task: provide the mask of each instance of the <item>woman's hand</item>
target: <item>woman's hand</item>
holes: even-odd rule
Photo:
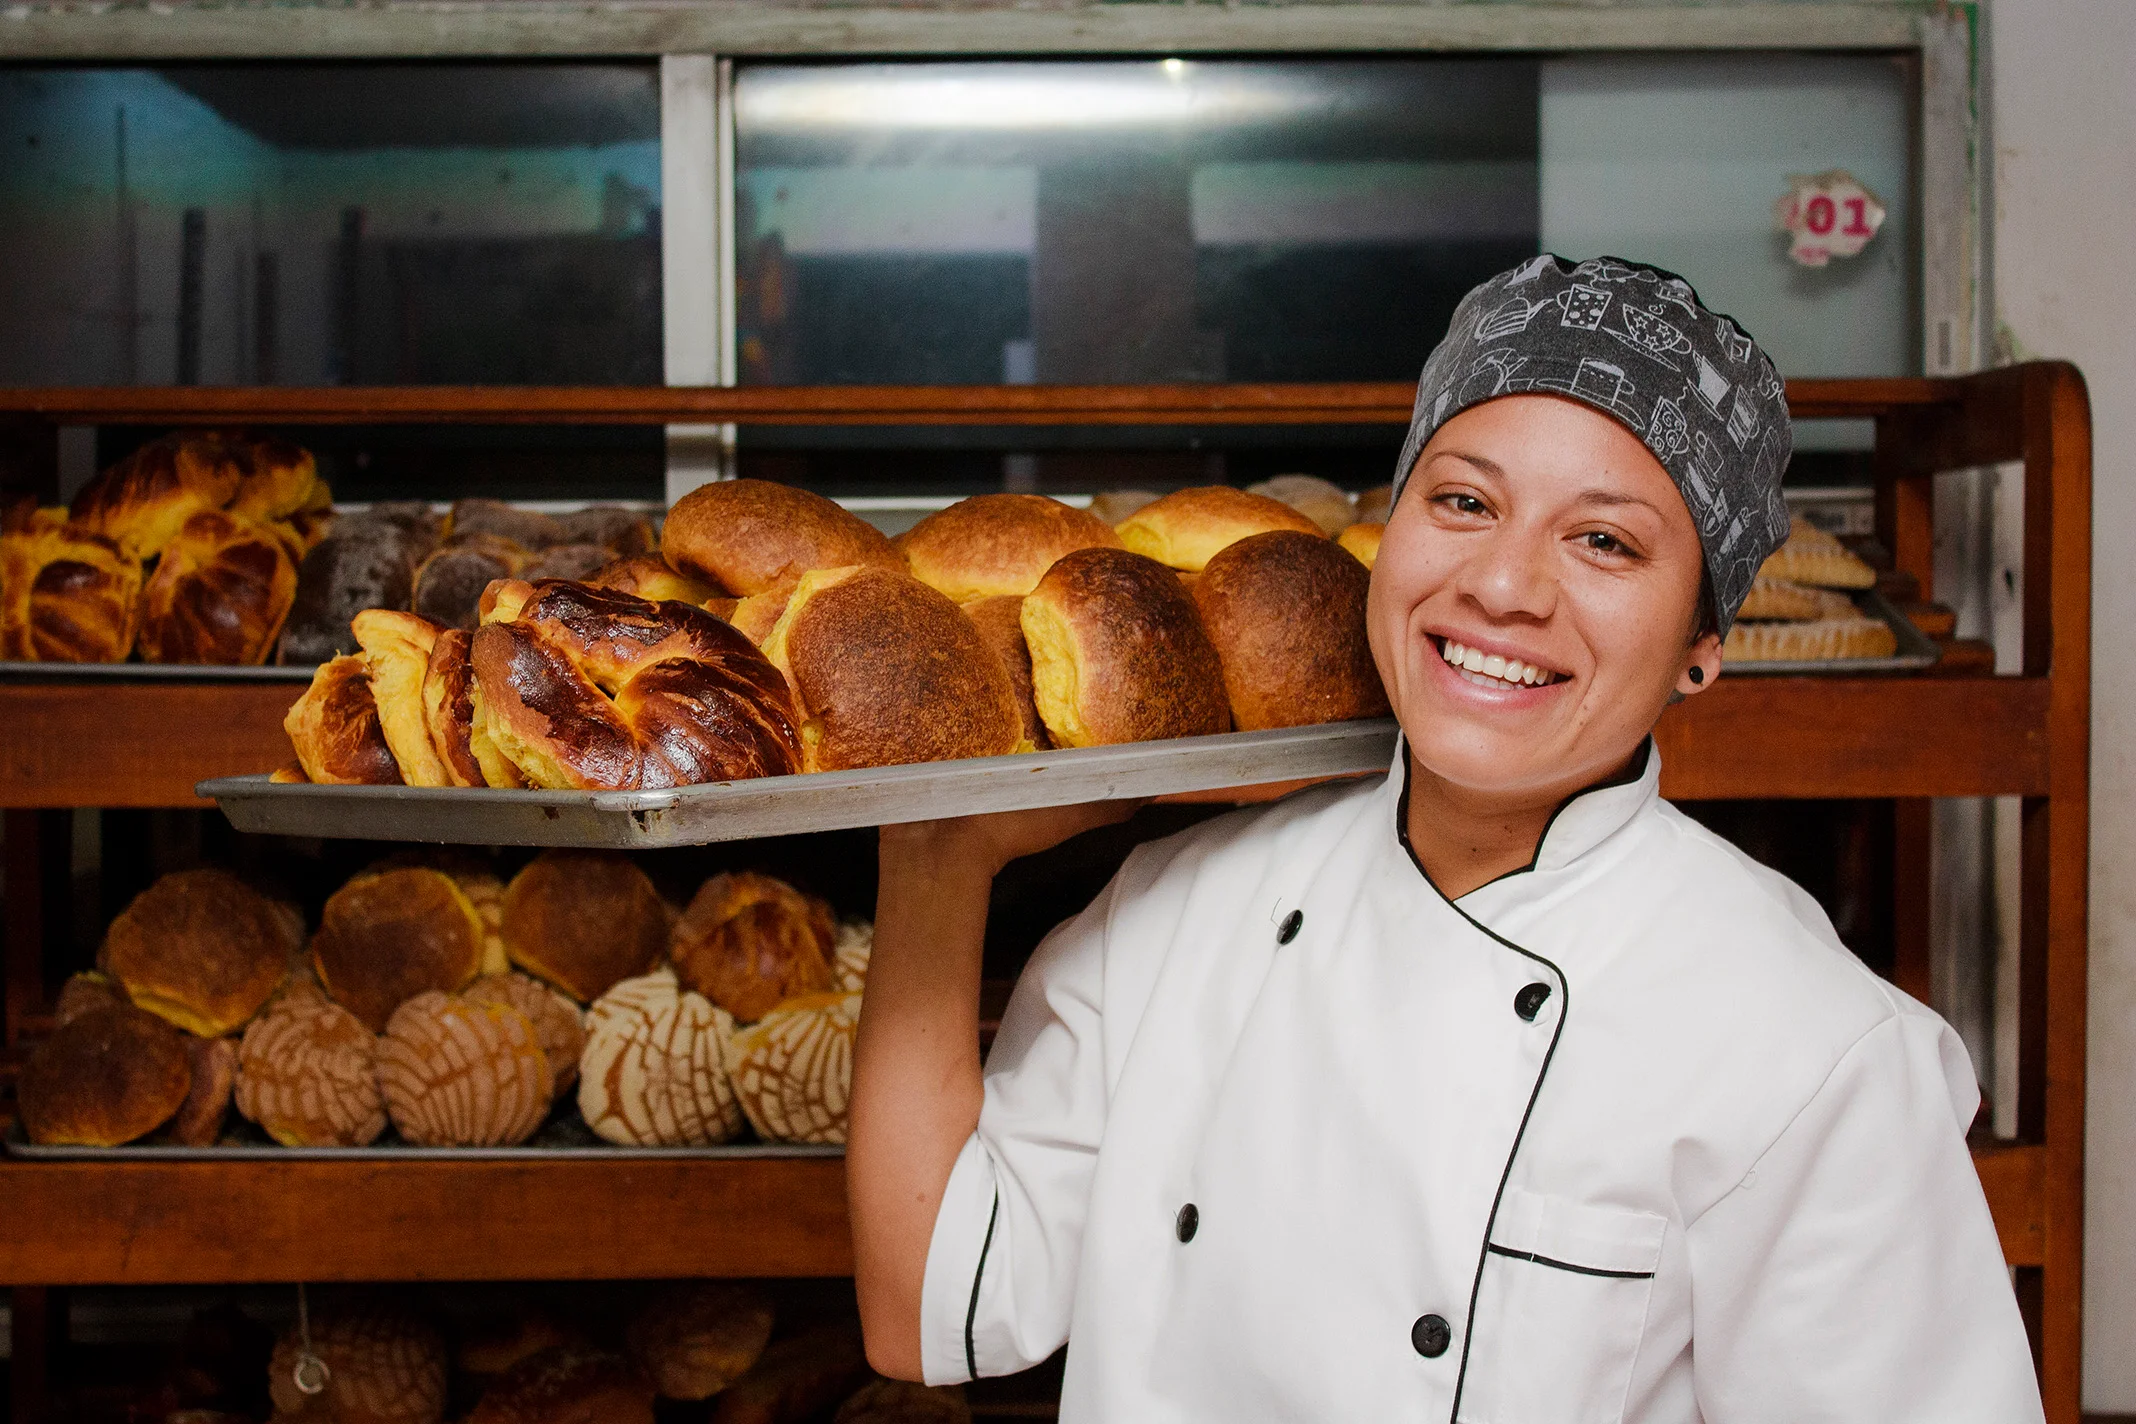
[[[925,865],[936,868],[954,866],[984,871],[990,879],[1013,860],[1045,851],[1086,831],[1126,821],[1146,800],[1103,801],[952,818],[882,827],[881,853],[886,869],[894,857],[899,867]]]

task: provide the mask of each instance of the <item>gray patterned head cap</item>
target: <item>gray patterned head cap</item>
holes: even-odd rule
[[[1510,393],[1545,393],[1569,397],[1617,419],[1641,439],[1675,482],[1698,527],[1721,634],[1726,635],[1760,565],[1785,539],[1790,523],[1779,485],[1793,446],[1782,382],[1770,360],[1734,320],[1706,309],[1686,280],[1663,270],[1607,256],[1577,264],[1545,253],[1474,288],[1458,305],[1445,337],[1422,370],[1410,429],[1393,479],[1397,498],[1423,446],[1440,426],[1464,409]]]

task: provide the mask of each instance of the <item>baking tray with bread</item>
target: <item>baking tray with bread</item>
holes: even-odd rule
[[[1809,674],[1913,671],[1933,665],[1941,655],[1936,645],[1877,591],[1875,570],[1834,536],[1797,515],[1784,544],[1762,566],[1723,645],[1724,666],[1730,674]]]

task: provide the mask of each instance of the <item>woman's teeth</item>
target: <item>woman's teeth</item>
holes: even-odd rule
[[[1442,641],[1440,650],[1445,661],[1461,672],[1465,680],[1484,687],[1542,686],[1561,680],[1563,675],[1495,654],[1488,654],[1447,639]]]

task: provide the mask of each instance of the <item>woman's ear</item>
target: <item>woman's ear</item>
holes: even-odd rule
[[[1679,697],[1689,697],[1711,686],[1720,675],[1722,663],[1721,651],[1722,641],[1718,633],[1707,631],[1698,637],[1687,652],[1684,665],[1673,689]]]

